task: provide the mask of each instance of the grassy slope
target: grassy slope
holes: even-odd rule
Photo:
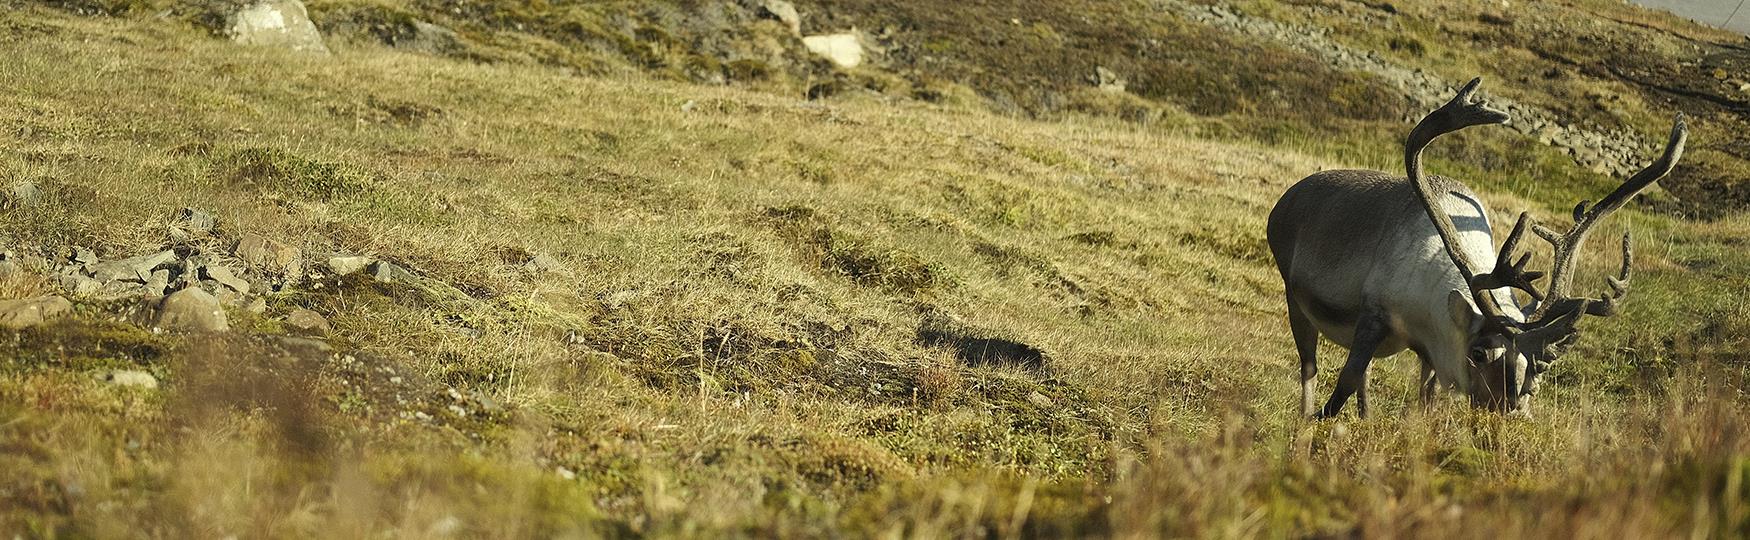
[[[210,341],[144,334],[90,303],[70,322],[16,335],[0,377],[0,527],[47,535],[288,536],[380,530],[415,538],[453,530],[489,536],[735,532],[891,534],[1074,533],[1209,535],[1428,531],[1676,534],[1693,528],[1743,532],[1743,454],[1750,449],[1739,372],[1747,318],[1743,216],[1702,224],[1627,211],[1608,227],[1633,227],[1640,245],[1634,296],[1622,318],[1597,322],[1546,388],[1535,423],[1472,413],[1453,398],[1427,413],[1413,410],[1409,361],[1382,361],[1375,377],[1377,419],[1315,424],[1295,420],[1289,343],[1262,235],[1264,212],[1290,181],[1325,166],[1397,167],[1390,155],[1305,141],[1274,147],[1210,142],[1093,118],[1040,123],[849,95],[822,105],[748,92],[626,78],[578,78],[545,68],[477,65],[368,48],[318,60],[233,47],[173,22],[80,18],[29,7],[1,22],[0,97],[0,174],[48,186],[48,204],[4,214],[8,250],[88,245],[111,258],[160,248],[167,215],[183,205],[210,209],[222,218],[223,237],[261,233],[315,252],[361,252],[393,259],[469,293],[460,296],[341,280],[269,297],[269,318],[234,311],[246,336],[278,334],[272,316],[303,305],[331,316],[342,361],[249,336]],[[914,339],[919,323],[935,312],[1048,352],[1049,372],[967,365]],[[1472,176],[1504,211],[1530,208],[1557,222],[1566,194],[1510,189],[1536,183],[1523,175]],[[158,373],[168,388],[145,393],[93,383],[91,372],[129,363]],[[468,397],[466,418],[448,412],[450,388],[504,404],[502,411]],[[561,270],[534,274],[521,268],[532,252],[557,256]],[[1589,285],[1612,261],[1601,241],[1587,262]],[[0,288],[9,297],[52,288],[25,278]],[[271,175],[238,164],[267,161]]]

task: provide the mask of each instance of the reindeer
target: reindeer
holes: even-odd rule
[[[1409,133],[1404,146],[1407,178],[1366,170],[1329,170],[1310,175],[1289,188],[1272,210],[1267,223],[1267,240],[1285,285],[1288,318],[1300,359],[1302,414],[1318,418],[1334,417],[1354,394],[1360,417],[1368,416],[1367,383],[1370,362],[1411,348],[1420,359],[1420,401],[1429,406],[1438,382],[1467,394],[1473,406],[1529,415],[1529,400],[1538,388],[1537,379],[1573,344],[1581,316],[1611,316],[1628,289],[1632,256],[1631,237],[1624,233],[1620,275],[1606,278],[1611,291],[1599,299],[1571,295],[1574,263],[1591,228],[1674,168],[1683,150],[1688,129],[1679,114],[1662,157],[1636,174],[1594,206],[1582,201],[1573,209],[1574,227],[1565,233],[1537,224],[1524,212],[1496,253],[1485,203],[1460,181],[1422,174],[1421,152],[1435,137],[1472,126],[1505,123],[1510,117],[1473,96],[1481,78],[1470,81],[1453,99],[1421,120]],[[1333,393],[1322,408],[1314,409],[1317,344],[1320,334],[1350,350]],[[1527,229],[1552,244],[1554,253],[1548,289],[1540,292],[1533,284],[1546,274],[1526,269],[1530,252],[1511,262]],[[1525,306],[1518,303],[1513,291],[1520,290],[1531,300]]]

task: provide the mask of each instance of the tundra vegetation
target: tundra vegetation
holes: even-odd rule
[[[13,186],[0,213],[0,249],[55,258],[81,246],[106,261],[159,252],[169,244],[225,255],[244,238],[266,237],[307,254],[363,255],[394,262],[416,280],[310,272],[286,289],[253,293],[265,306],[227,306],[228,333],[153,333],[134,321],[135,304],[77,295],[29,268],[0,278],[0,300],[66,293],[73,310],[40,326],[0,331],[0,532],[28,537],[1093,536],[1739,536],[1750,532],[1750,399],[1743,396],[1750,338],[1750,218],[1730,204],[1742,174],[1741,95],[1708,93],[1744,72],[1702,73],[1743,40],[1605,0],[1501,9],[1497,2],[1235,2],[1230,6],[1259,19],[1333,28],[1333,40],[1458,81],[1480,72],[1502,96],[1660,140],[1675,109],[1692,116],[1689,163],[1596,231],[1636,235],[1634,293],[1613,317],[1587,321],[1585,336],[1543,379],[1535,422],[1477,410],[1447,393],[1428,411],[1417,407],[1417,366],[1404,355],[1375,363],[1370,418],[1308,423],[1297,415],[1297,366],[1263,229],[1269,207],[1291,182],[1326,167],[1397,170],[1411,106],[1374,75],[1338,70],[1297,51],[1124,2],[971,3],[956,17],[919,2],[883,12],[875,2],[799,2],[805,34],[859,25],[887,39],[884,55],[846,72],[805,57],[778,22],[722,16],[750,29],[720,42],[698,37],[716,2],[310,1],[332,56],[236,46],[207,31],[205,6],[147,0],[0,1],[0,179]],[[1426,166],[1475,187],[1497,220],[1527,210],[1541,223],[1565,226],[1572,203],[1620,184],[1521,134],[1498,129],[1451,135]],[[1106,52],[1126,91],[1099,90],[1051,47],[1110,43],[1097,29],[1159,41],[1162,60]],[[462,41],[419,53],[395,45],[419,21],[448,25]],[[1577,282],[1595,283],[1616,270],[1618,246],[1594,241],[1579,260]],[[172,234],[188,206],[217,218],[202,241]],[[321,342],[280,339],[311,327],[303,310],[333,325]],[[157,386],[123,383],[114,370],[150,373]]]

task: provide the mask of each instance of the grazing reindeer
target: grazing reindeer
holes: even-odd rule
[[[1569,295],[1575,259],[1592,227],[1670,171],[1682,154],[1687,129],[1679,115],[1664,155],[1593,206],[1583,201],[1574,209],[1575,226],[1565,234],[1534,224],[1524,212],[1496,255],[1486,205],[1462,183],[1441,176],[1423,176],[1420,153],[1437,136],[1472,126],[1505,123],[1509,117],[1472,96],[1481,79],[1475,79],[1414,127],[1405,141],[1406,178],[1375,171],[1337,170],[1318,172],[1290,187],[1272,210],[1267,225],[1268,242],[1285,284],[1288,316],[1300,359],[1303,414],[1321,418],[1335,416],[1351,395],[1356,395],[1359,415],[1368,415],[1367,382],[1370,361],[1411,348],[1421,360],[1421,402],[1431,403],[1437,381],[1466,393],[1474,406],[1525,414],[1539,377],[1575,341],[1580,315],[1609,316],[1627,291],[1632,253],[1625,233],[1620,277],[1607,278],[1612,292],[1599,300]],[[1332,395],[1322,408],[1314,410],[1317,341],[1321,334],[1350,350]],[[1525,270],[1530,253],[1510,262],[1527,227],[1555,246],[1550,286],[1541,293],[1532,284],[1545,273]],[[1516,302],[1511,289],[1523,290],[1533,303],[1522,307]]]

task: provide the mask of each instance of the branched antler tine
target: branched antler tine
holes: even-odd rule
[[[1555,230],[1539,224],[1533,226],[1532,230],[1536,235],[1553,244],[1560,244],[1564,236]]]
[[[1476,276],[1470,281],[1473,289],[1493,289],[1503,287],[1510,287],[1523,290],[1535,300],[1542,300],[1543,294],[1534,287],[1533,282],[1543,276],[1542,272],[1526,272],[1525,268],[1531,257],[1531,252],[1524,253],[1515,261],[1513,256],[1525,231],[1533,223],[1528,212],[1522,212],[1513,228],[1502,245],[1497,259],[1495,268],[1488,273]]]
[[[1631,276],[1633,256],[1631,234],[1625,233],[1623,237],[1622,251],[1622,265],[1619,271],[1619,276],[1607,276],[1606,280],[1612,292],[1599,299],[1585,299],[1584,309],[1587,314],[1595,316],[1610,316],[1615,313],[1618,301],[1626,296]]]
[[[1475,125],[1504,123],[1510,119],[1506,112],[1492,107],[1474,93],[1482,81],[1481,76],[1473,79],[1460,89],[1456,96],[1443,107],[1449,114],[1453,114],[1458,127],[1466,127]]]

